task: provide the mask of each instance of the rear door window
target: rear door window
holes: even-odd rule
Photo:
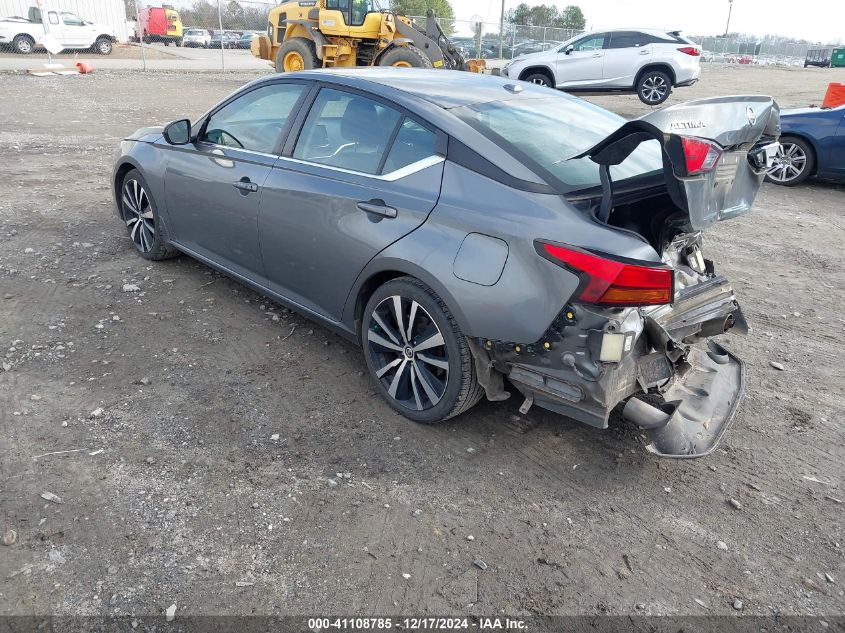
[[[632,48],[639,47],[649,43],[642,33],[627,31],[622,31],[618,32],[614,32],[609,35],[609,40],[608,49]]]
[[[412,119],[406,117],[400,127],[390,151],[387,156],[382,172],[387,174],[398,170],[434,155],[435,151],[435,134]]]
[[[355,94],[323,87],[319,92],[304,124],[293,153],[293,158],[368,174],[380,174],[384,157],[397,126],[402,118],[402,114],[395,110],[371,99]]]
[[[266,85],[246,93],[219,109],[209,118],[201,140],[212,144],[265,153],[273,153],[279,138],[307,85],[300,83],[279,83]]]

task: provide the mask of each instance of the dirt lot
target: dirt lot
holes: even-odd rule
[[[415,425],[396,415],[373,394],[357,348],[186,257],[153,265],[138,259],[113,211],[108,179],[119,138],[136,127],[200,113],[252,75],[100,73],[86,77],[35,78],[19,74],[0,74],[2,171],[0,186],[0,393],[0,528],[17,531],[16,543],[0,549],[0,614],[160,615],[174,603],[178,614],[679,614],[842,615],[845,610],[845,455],[842,287],[845,283],[843,186],[815,182],[792,190],[765,185],[753,213],[709,232],[709,255],[734,283],[753,331],[749,337],[728,337],[727,344],[748,363],[749,395],[720,448],[710,458],[663,462],[645,453],[643,436],[618,420],[604,433],[537,409],[521,417],[517,398],[502,404],[485,403],[438,428]],[[734,67],[709,67],[700,85],[676,92],[672,100],[738,92],[773,93],[785,107],[820,102],[827,81],[845,81],[845,71]],[[594,100],[629,117],[646,110],[632,95]],[[123,292],[126,283],[137,284],[141,292]]]

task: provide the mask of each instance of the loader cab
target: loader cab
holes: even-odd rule
[[[383,15],[377,3],[373,0],[325,0],[325,10],[321,12],[320,23],[320,29],[326,34],[364,36],[364,32],[369,32],[375,29],[377,34]]]

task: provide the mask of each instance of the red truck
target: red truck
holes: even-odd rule
[[[138,23],[137,34],[145,43],[160,42],[167,44],[173,43],[177,46],[181,46],[183,37],[183,26],[178,12],[172,6],[164,5],[160,7],[147,7],[140,10],[138,17]]]

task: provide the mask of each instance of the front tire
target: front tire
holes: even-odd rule
[[[410,68],[433,68],[432,62],[426,54],[420,49],[412,45],[405,45],[401,46],[395,46],[383,54],[378,61],[378,66],[388,66]]]
[[[551,78],[548,74],[540,72],[533,72],[525,77],[523,81],[537,85],[553,88],[555,87]]]
[[[95,52],[101,55],[110,55],[113,50],[113,44],[111,39],[107,37],[100,37],[95,43],[94,48]]]
[[[160,217],[149,187],[142,175],[137,169],[132,169],[125,175],[121,184],[119,204],[122,218],[126,226],[129,237],[139,255],[145,259],[155,261],[166,259],[176,256],[178,252],[170,246],[166,227]]]
[[[772,167],[766,174],[766,180],[774,184],[789,186],[794,186],[805,182],[813,173],[815,166],[815,157],[812,147],[804,140],[796,137],[784,136],[780,140],[780,145]]]
[[[30,54],[34,51],[35,45],[34,39],[28,35],[18,35],[13,38],[12,47],[15,53],[26,55]]]
[[[654,106],[662,104],[670,96],[672,89],[672,82],[670,77],[663,71],[652,70],[643,73],[636,85],[637,94],[641,101],[647,105]]]
[[[377,390],[393,409],[413,421],[429,424],[441,422],[467,411],[479,401],[484,393],[477,380],[473,358],[466,341],[449,309],[435,292],[414,277],[400,277],[384,284],[373,293],[365,308],[361,324],[361,336],[367,367]]]
[[[277,73],[288,72],[294,72],[304,70],[310,70],[315,68],[321,66],[317,56],[315,43],[311,40],[304,38],[296,37],[288,40],[281,44],[276,56],[275,68]]]

